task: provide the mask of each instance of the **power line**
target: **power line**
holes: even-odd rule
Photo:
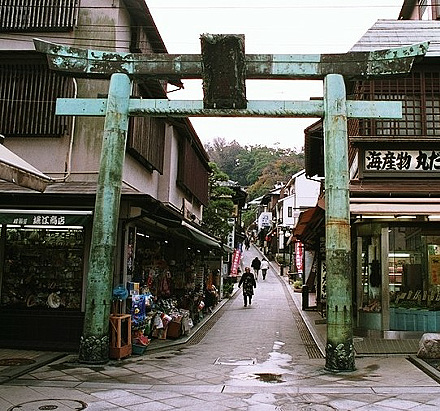
[[[373,8],[395,8],[401,6],[391,5],[366,5],[352,4],[350,5],[300,5],[278,6],[274,5],[270,6],[206,6],[149,6],[150,10],[156,9],[165,10],[201,10],[224,9],[242,9],[246,10],[271,9],[350,9]]]
[[[203,11],[218,10],[237,10],[237,9],[250,11],[255,10],[275,10],[304,9],[309,9],[313,10],[320,9],[373,9],[394,8],[398,8],[401,6],[388,4],[379,5],[363,4],[355,4],[351,3],[350,5],[286,5],[280,6],[274,5],[266,6],[268,5],[238,6],[239,5],[223,6],[214,5],[206,6],[149,6],[149,10],[181,10],[185,11],[190,10],[192,11],[197,10]],[[12,9],[25,9],[27,10],[35,8],[42,9],[54,9],[58,10],[63,7],[60,5],[14,5],[2,3],[0,1],[0,7]],[[94,10],[98,9],[105,10],[139,10],[129,6],[125,7],[119,6],[76,6],[77,9],[82,10]],[[421,7],[420,5],[415,7]]]
[[[358,2],[352,2],[348,5],[320,4],[316,5],[309,4],[285,5],[228,5],[224,5],[182,6],[148,6],[148,0],[147,5],[149,9],[179,10],[194,9],[204,10],[219,9],[242,9],[246,10],[259,9],[340,9],[379,8],[388,8],[401,7],[395,4],[361,4]],[[25,5],[13,5],[9,3],[4,3],[0,1],[0,7],[17,8],[24,8],[28,9],[37,8],[46,8],[59,9],[63,7],[63,5],[43,5],[39,4]],[[128,5],[126,6],[75,6],[81,10],[96,9],[112,10],[127,9],[138,9]],[[420,4],[415,7],[422,7]]]

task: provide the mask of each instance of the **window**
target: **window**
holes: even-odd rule
[[[178,184],[183,188],[191,193],[198,201],[204,205],[208,204],[208,168],[202,161],[194,148],[186,138],[182,138],[180,143],[178,164]]]
[[[379,237],[362,237],[362,283],[361,306],[361,311],[368,312],[382,312],[381,299],[382,291],[380,251],[380,241]]]
[[[293,208],[290,206],[289,205],[287,212],[288,210],[288,217],[292,217],[293,215]]]
[[[164,152],[165,142],[165,124],[162,119],[151,117],[130,117],[129,124],[127,151],[142,164],[150,170],[156,169],[161,174],[163,171]],[[134,84],[133,93],[147,99],[147,95],[142,88],[138,84]]]
[[[78,0],[2,0],[0,4],[0,31],[54,31],[52,30],[63,31],[70,30],[74,28],[76,17],[78,4]]]
[[[360,119],[356,124],[351,122],[351,135],[370,136],[440,136],[440,129],[437,125],[440,118],[440,72],[418,71],[403,79],[392,79],[369,81],[362,81],[357,83],[354,98],[360,100],[375,100],[402,101],[403,115],[402,120]],[[354,125],[358,126],[359,133],[352,129]]]
[[[43,62],[37,59],[33,60],[28,57],[27,61],[2,59],[0,65],[0,103],[1,133],[8,137],[18,136],[23,137],[58,137],[64,135],[69,128],[70,120],[69,116],[55,116],[56,97],[73,97],[74,93],[73,79],[63,76],[48,70]]]
[[[84,240],[84,229],[77,227],[63,228],[48,225],[48,228],[28,228],[17,226],[9,226],[4,229],[5,236],[5,256],[3,263],[3,278],[1,292],[0,306],[29,309],[72,309],[79,310],[81,306],[81,299],[83,275]]]
[[[163,171],[164,145],[165,141],[165,125],[163,121],[159,119],[150,117],[130,117],[129,124],[130,124],[128,137],[128,152],[142,164],[149,169],[156,169],[161,175]]]

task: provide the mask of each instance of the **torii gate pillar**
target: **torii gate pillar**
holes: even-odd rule
[[[108,97],[100,162],[100,166],[95,204],[87,284],[85,315],[83,331],[80,342],[79,361],[91,364],[108,362],[109,354],[109,319],[110,315],[114,266],[121,193],[123,168],[125,155],[125,149],[128,126],[129,100],[131,87],[129,78],[126,74],[116,73],[111,76]]]
[[[332,371],[351,371],[355,369],[352,323],[352,285],[350,257],[350,222],[349,199],[349,176],[348,153],[346,96],[344,80],[342,76],[337,74],[328,74],[324,80],[324,125],[325,191],[326,216],[325,221],[326,260],[327,276],[327,329],[326,362],[325,368]]]

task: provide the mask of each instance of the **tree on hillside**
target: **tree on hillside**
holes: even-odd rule
[[[273,189],[278,182],[282,182],[286,183],[291,177],[291,176],[299,171],[303,168],[303,160],[298,162],[298,158],[290,156],[286,156],[277,159],[271,163],[270,163],[262,170],[261,174],[255,182],[255,183],[249,186],[247,190],[250,199],[256,198],[264,194]]]
[[[216,163],[211,162],[210,165],[212,171],[209,178],[209,202],[203,211],[203,226],[213,235],[219,238],[225,243],[231,228],[227,220],[233,215],[234,205],[232,198],[234,192],[231,188],[219,185],[220,181],[228,181],[229,179],[228,175],[220,170]]]
[[[205,147],[211,161],[217,164],[220,169],[229,176],[230,179],[237,182],[242,186],[246,185],[245,183],[236,172],[236,167],[239,162],[242,154],[247,150],[235,141],[228,144],[224,138],[215,138],[211,144],[208,143]]]
[[[290,149],[270,148],[262,146],[250,146],[242,147],[237,142],[227,143],[225,139],[221,138],[217,138],[210,144],[206,145],[206,150],[211,159],[215,162],[222,171],[228,174],[230,179],[237,182],[244,187],[248,187],[248,192],[251,199],[255,198],[273,188],[276,182],[281,181],[287,182],[292,175],[304,167],[304,154],[296,152]]]

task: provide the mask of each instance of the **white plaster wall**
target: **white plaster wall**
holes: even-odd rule
[[[62,177],[69,168],[69,157],[71,158],[70,181],[95,181],[98,173],[104,123],[104,118],[75,117],[72,131],[60,138],[25,138],[15,137],[5,139],[5,146],[43,172],[54,178]],[[35,37],[62,44],[70,44],[80,47],[96,48],[101,46],[113,51],[118,42],[118,51],[125,47],[128,49],[130,39],[129,28],[121,30],[121,26],[128,26],[129,22],[128,12],[119,7],[119,1],[82,0],[78,18],[78,25],[73,32],[65,33],[35,33]],[[98,94],[108,94],[109,80],[91,80],[77,79],[77,97],[88,98],[96,98]],[[0,44],[0,50],[34,50],[32,36],[11,33],[4,36],[5,38]],[[70,145],[72,145],[72,151],[70,156]],[[101,6],[98,10],[97,5]]]
[[[306,178],[305,174],[302,174],[296,179],[295,184],[296,207],[301,208],[315,207],[320,191],[320,181],[311,180]]]
[[[282,199],[280,201],[282,212],[283,226],[294,226],[297,222],[299,213],[303,210],[316,206],[317,201],[320,191],[320,183],[317,181],[307,179],[304,172],[296,177],[291,191],[293,194]],[[292,206],[292,217],[288,217],[288,208]]]

